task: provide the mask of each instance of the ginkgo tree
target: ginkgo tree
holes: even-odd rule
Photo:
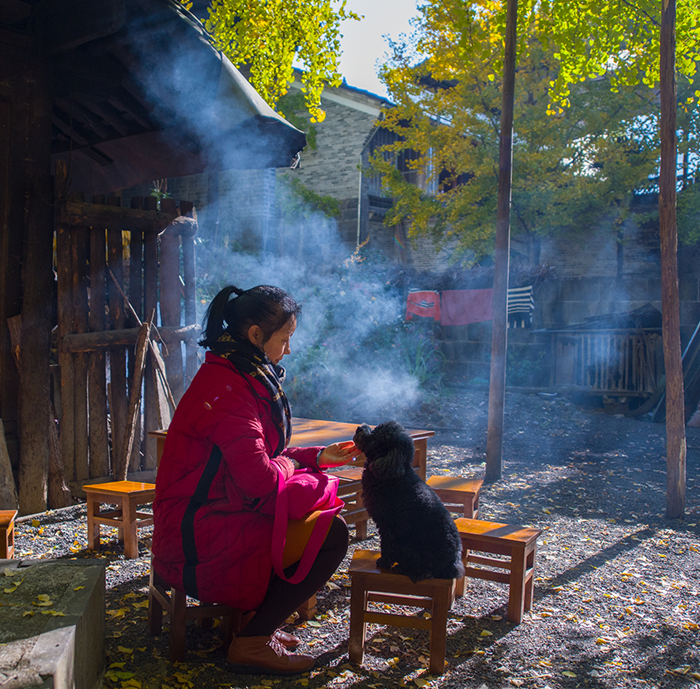
[[[340,54],[340,27],[343,21],[360,19],[359,15],[347,10],[345,0],[266,0],[262,2],[251,2],[247,0],[212,0],[205,26],[212,36],[216,45],[238,67],[243,67],[251,83],[266,101],[274,107],[294,80],[294,62],[303,64],[302,85],[306,106],[314,121],[322,121],[326,116],[321,107],[321,94],[325,85],[338,86],[343,82],[338,69],[338,58]]]
[[[553,100],[565,106],[570,85],[606,70],[614,69],[616,84],[635,84],[641,80],[649,88],[659,87],[660,137],[659,209],[660,223],[661,273],[664,355],[666,382],[667,482],[666,513],[668,517],[682,518],[685,506],[685,473],[686,451],[683,374],[680,350],[680,327],[677,258],[677,223],[676,206],[678,183],[676,74],[693,80],[700,57],[700,0],[659,0],[612,0],[608,2],[578,0],[574,3],[548,2],[542,6],[545,26],[552,40],[559,46],[560,74],[552,89]],[[693,95],[700,98],[700,89]]]
[[[383,126],[396,134],[396,142],[382,148],[373,158],[374,172],[382,176],[386,194],[396,200],[386,219],[390,225],[408,219],[412,236],[426,234],[456,250],[454,255],[476,259],[492,251],[496,220],[499,129],[503,49],[494,32],[501,23],[501,4],[482,1],[468,5],[452,0],[421,5],[411,38],[393,45],[392,58],[382,67],[381,76],[396,107],[386,109]],[[513,150],[512,229],[531,245],[530,261],[538,262],[539,238],[591,227],[605,218],[613,233],[626,221],[634,191],[648,190],[658,165],[657,101],[652,91],[617,84],[608,72],[569,88],[567,107],[554,106],[549,89],[558,77],[557,49],[543,32],[540,20],[532,14],[522,17],[516,82]],[[698,130],[689,137],[689,151],[700,154]],[[421,171],[425,182],[422,186],[413,185],[410,170]],[[395,163],[404,159],[403,169]]]

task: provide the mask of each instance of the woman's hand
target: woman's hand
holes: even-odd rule
[[[346,464],[359,457],[362,454],[353,441],[343,441],[345,442],[335,443],[328,446],[322,451],[318,458],[318,464],[319,468],[327,468],[339,466]]]

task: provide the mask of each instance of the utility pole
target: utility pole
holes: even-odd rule
[[[495,267],[493,293],[493,323],[491,357],[485,481],[489,483],[500,479],[502,474],[503,429],[505,392],[507,337],[507,302],[509,267],[511,186],[512,174],[512,144],[517,26],[517,0],[508,0],[507,9],[500,134],[497,218],[494,261]]]
[[[675,34],[676,0],[662,0],[662,11],[660,43],[660,122],[661,157],[659,189],[662,308],[663,342],[666,389],[667,479],[666,516],[670,518],[683,518],[685,508],[686,452],[684,389],[680,334],[679,295],[677,257],[676,195],[677,171],[676,114],[677,109],[675,65]]]

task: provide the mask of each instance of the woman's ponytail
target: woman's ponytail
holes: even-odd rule
[[[199,343],[202,346],[209,347],[221,337],[226,330],[229,323],[227,316],[231,310],[229,303],[232,295],[239,296],[245,292],[232,284],[223,288],[214,298],[208,307],[204,317],[203,336]]]

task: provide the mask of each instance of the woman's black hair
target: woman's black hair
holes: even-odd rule
[[[198,344],[209,349],[225,332],[246,339],[249,328],[254,325],[260,326],[263,334],[263,343],[268,341],[274,333],[288,323],[292,317],[298,318],[301,313],[301,305],[285,291],[277,287],[266,285],[260,285],[247,290],[242,290],[232,284],[221,290],[214,298],[207,309],[204,320],[203,337]]]

